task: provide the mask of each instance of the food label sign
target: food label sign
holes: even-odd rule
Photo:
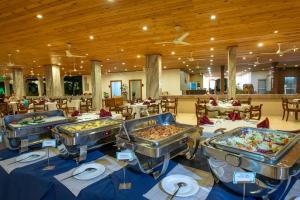
[[[43,148],[48,147],[56,147],[56,140],[54,139],[51,139],[47,140],[43,140],[42,146]]]
[[[234,184],[242,183],[246,184],[244,183],[255,183],[255,181],[256,173],[254,172],[234,172],[233,181]]]
[[[124,150],[126,151],[117,152],[116,154],[117,160],[126,160],[130,161],[134,160],[134,157],[132,152],[130,151],[128,151]]]

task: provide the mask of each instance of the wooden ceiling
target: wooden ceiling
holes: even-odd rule
[[[238,45],[238,70],[255,70],[259,68],[269,69],[270,64],[260,65],[256,67],[241,63],[254,63],[258,55],[261,62],[277,61],[283,65],[300,65],[300,51],[288,53],[281,57],[277,55],[262,55],[261,52],[276,52],[278,43],[282,43],[282,50],[300,46],[300,0],[226,0],[211,1],[203,0],[99,0],[3,0],[0,4],[0,63],[8,63],[8,53],[13,53],[12,58],[15,64],[24,65],[25,73],[43,76],[43,65],[51,63],[50,54],[64,55],[67,48],[67,43],[72,43],[71,53],[78,55],[89,55],[83,59],[74,59],[62,57],[60,61],[63,74],[89,74],[89,60],[96,59],[103,61],[103,73],[112,72],[142,70],[144,63],[144,54],[161,54],[165,68],[184,68],[195,73],[206,72],[209,65],[213,71],[219,71],[219,65],[227,65],[227,56],[226,47],[233,45]],[[193,44],[189,46],[173,45],[159,45],[155,42],[172,41],[185,32],[191,33],[185,41]],[[182,62],[190,56],[191,51],[194,57],[206,59],[198,62]],[[74,60],[78,71],[82,65],[83,71],[72,72]],[[7,68],[1,67],[0,73],[4,73]],[[217,15],[215,20],[210,19],[210,15]],[[263,47],[257,47],[258,42],[263,42]],[[44,18],[38,19],[36,14],[41,14]],[[143,31],[142,26],[147,26],[149,30]],[[88,39],[92,35],[94,40]],[[214,59],[210,66],[210,59]],[[214,47],[214,51],[209,50]],[[254,54],[249,54],[250,50]],[[211,41],[212,36],[215,40]],[[174,51],[175,55],[170,54]]]

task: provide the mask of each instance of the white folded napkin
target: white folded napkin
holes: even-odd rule
[[[5,159],[7,160],[0,161],[0,165],[9,175],[14,169],[18,168],[25,167],[25,166],[33,164],[46,159],[48,158],[47,151],[48,150],[41,150],[46,152],[46,156],[45,156],[42,158],[34,161],[28,162],[18,162],[13,164],[9,164],[15,162],[18,156],[10,158],[11,159]],[[57,155],[56,153],[50,150],[49,153],[49,158],[53,157]]]
[[[205,200],[207,197],[212,188],[213,182],[212,176],[211,181],[207,181],[212,183],[210,184],[205,185],[199,184],[199,182],[203,182],[204,181],[204,177],[202,177],[188,169],[179,163],[178,165],[171,170],[167,175],[179,174],[188,176],[193,178],[197,181],[199,185],[199,190],[195,195],[188,197],[175,197],[174,200]],[[171,196],[165,192],[161,189],[160,182],[153,187],[146,193],[142,196],[150,200],[158,200],[156,199],[163,200],[168,200]],[[193,171],[202,171],[200,170],[194,169]],[[205,179],[210,179],[207,177],[205,177]],[[202,172],[205,173],[207,172]]]
[[[68,171],[58,175],[54,176],[55,178],[65,186],[77,197],[80,192],[80,191],[92,184],[99,181],[115,171],[116,171],[120,170],[123,166],[122,164],[118,163],[118,161],[112,157],[106,155],[94,161],[90,162],[91,163],[97,163],[101,164],[105,166],[105,172],[101,175],[95,178],[88,180],[78,180],[73,177],[62,181],[59,180],[61,180],[72,175],[73,171],[77,168],[74,168]]]

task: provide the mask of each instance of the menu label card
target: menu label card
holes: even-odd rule
[[[255,176],[256,178],[256,173],[254,172],[234,172],[233,181],[234,184],[243,183],[255,183],[256,179]]]
[[[117,159],[118,160],[126,160],[130,161],[134,160],[134,156],[132,152],[130,151],[125,150],[125,151],[118,152],[116,153]]]
[[[56,147],[56,140],[54,139],[50,139],[46,140],[43,140],[42,146],[43,148],[48,147]]]

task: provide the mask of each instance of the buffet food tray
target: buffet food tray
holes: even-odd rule
[[[109,118],[103,118],[99,119],[87,121],[84,121],[71,123],[60,125],[55,127],[59,132],[65,134],[69,135],[73,137],[77,137],[81,135],[91,134],[93,132],[101,132],[109,130],[116,128],[118,128],[121,126],[122,122],[121,120],[117,120]],[[73,127],[75,128],[72,130],[69,129]],[[75,127],[77,126],[77,130],[75,130],[76,129]],[[101,126],[99,124],[100,122]],[[97,124],[98,122],[98,126]]]
[[[284,155],[290,150],[290,148],[294,146],[298,141],[300,137],[298,135],[291,133],[273,130],[267,129],[263,129],[247,127],[243,127],[241,128],[237,128],[223,134],[217,136],[213,138],[209,141],[209,143],[219,149],[233,153],[239,154],[248,158],[268,163],[272,164],[276,162]],[[233,137],[242,135],[244,133],[251,131],[257,131],[262,134],[281,134],[289,137],[289,142],[282,146],[277,152],[273,153],[265,153],[254,151],[252,151],[245,149],[234,147],[224,144],[219,143]]]
[[[135,134],[138,132],[142,131],[146,131],[152,128],[158,127],[161,126],[166,126],[171,125],[171,124],[165,123],[164,124],[160,124],[151,126],[145,128],[139,129],[131,133],[130,136],[131,140],[135,142],[142,143],[146,143],[152,146],[159,146],[163,144],[171,142],[179,138],[181,138],[188,132],[194,129],[195,128],[188,125],[178,123],[172,124],[175,127],[184,129],[172,135],[160,139],[156,139],[156,140],[144,138],[137,135]]]

